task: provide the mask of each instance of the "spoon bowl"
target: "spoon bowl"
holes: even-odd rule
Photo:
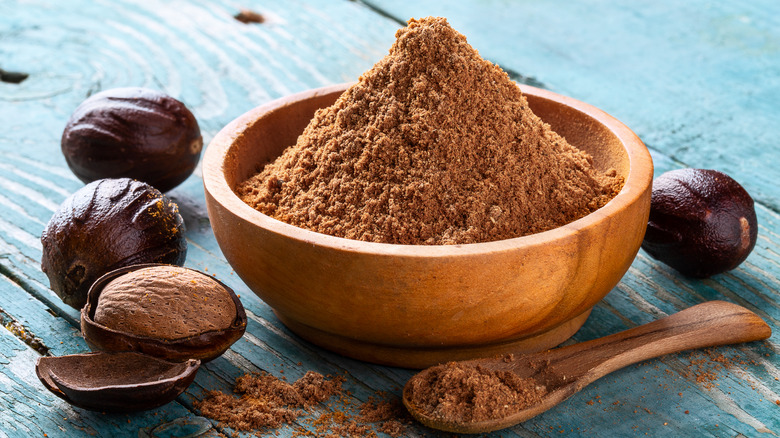
[[[421,384],[429,373],[434,372],[437,367],[429,368],[413,376],[406,384],[403,391],[403,403],[412,415],[423,424],[432,428],[457,433],[484,433],[506,428],[527,420],[546,411],[567,399],[591,383],[607,374],[634,363],[685,350],[767,339],[771,334],[771,329],[762,319],[746,308],[724,301],[712,301],[697,305],[662,319],[609,336],[560,348],[516,357],[510,356],[465,361],[457,363],[467,367],[481,367],[482,372],[510,372],[521,378],[530,378],[539,386],[544,387],[544,394],[539,402],[521,408],[502,416],[490,416],[486,419],[478,418],[474,421],[441,417],[430,413],[431,407],[419,406],[415,401],[415,393],[422,389]]]

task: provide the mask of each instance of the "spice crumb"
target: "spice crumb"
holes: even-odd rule
[[[265,17],[261,14],[257,12],[247,9],[242,9],[233,17],[238,21],[245,24],[258,23],[265,23]]]
[[[709,348],[695,351],[690,353],[687,367],[682,376],[694,380],[706,389],[711,389],[721,385],[717,380],[724,375],[728,375],[729,371],[742,365],[757,365],[755,361],[746,359],[737,352],[727,355],[717,348]],[[753,384],[753,389],[756,390],[754,382],[748,382]]]

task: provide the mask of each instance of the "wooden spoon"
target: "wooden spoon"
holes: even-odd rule
[[[458,362],[465,365],[479,366],[489,371],[510,371],[522,378],[532,378],[539,385],[546,387],[546,393],[539,402],[505,416],[481,421],[453,421],[434,416],[414,404],[412,394],[433,368],[425,369],[411,378],[404,387],[403,403],[415,418],[428,427],[456,433],[483,433],[510,427],[544,412],[565,400],[589,384],[603,376],[631,364],[668,354],[685,350],[767,339],[771,334],[771,328],[759,317],[752,312],[738,305],[721,301],[712,301],[697,305],[656,321],[605,337],[560,348],[516,357],[480,359]]]

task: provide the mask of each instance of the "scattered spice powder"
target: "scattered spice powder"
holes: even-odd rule
[[[377,434],[367,425],[358,423],[352,419],[352,416],[342,411],[334,411],[322,415],[313,422],[315,429],[315,436],[322,436],[327,438],[334,437],[377,437]]]
[[[406,425],[411,420],[408,413],[398,398],[390,400],[378,400],[370,397],[368,401],[360,406],[360,412],[359,421],[363,423],[379,423],[378,431],[382,432],[392,437],[397,437],[404,436],[406,431]]]
[[[313,431],[302,427],[297,428],[292,435],[296,437],[305,436],[328,437],[378,438],[377,432],[381,432],[393,437],[402,437],[407,435],[407,426],[413,422],[410,416],[401,403],[399,398],[382,393],[382,400],[371,397],[357,408],[357,413],[352,409],[337,409],[323,414],[316,418],[305,422],[312,427]],[[345,397],[340,400],[342,407],[349,406],[352,402]]]
[[[733,368],[748,364],[757,365],[753,360],[746,359],[736,352],[729,356],[727,356],[719,349],[708,348],[706,349],[694,351],[690,353],[686,372],[682,376],[686,378],[693,378],[706,389],[711,389],[718,385],[717,381],[723,374],[727,374]]]
[[[407,27],[399,30],[389,54],[368,71],[329,108],[319,110],[294,146],[288,147],[280,157],[235,189],[243,201],[261,212],[289,224],[335,236],[383,243],[436,245],[484,242],[517,237],[552,229],[582,217],[606,204],[620,189],[624,181],[612,169],[603,174],[594,168],[591,157],[573,146],[532,113],[522,92],[501,68],[481,58],[461,34],[451,28],[445,18],[410,19]]]
[[[267,373],[243,375],[236,380],[234,392],[241,394],[240,398],[217,391],[209,391],[205,400],[195,403],[195,407],[201,411],[203,415],[221,422],[235,430],[248,430],[276,428],[286,423],[290,424],[306,409],[329,398],[340,391],[344,377],[333,377],[328,380],[321,374],[309,371],[292,385]]]
[[[383,393],[381,399],[371,397],[357,408],[357,413],[352,413],[345,409],[351,402],[342,390],[344,376],[330,377],[310,371],[292,384],[266,373],[246,374],[236,379],[234,390],[239,396],[225,394],[219,391],[210,391],[204,400],[195,403],[195,407],[205,416],[216,420],[236,431],[254,431],[261,433],[298,421],[292,436],[341,437],[378,437],[376,431],[385,433],[392,437],[406,436],[407,425],[413,422],[399,400]],[[341,408],[335,409],[331,404],[326,407],[327,411],[300,422],[299,417],[316,405],[324,402],[335,396],[342,396],[340,402]],[[301,425],[306,423],[311,430]]]
[[[479,365],[475,366],[454,362],[433,367],[423,377],[411,380],[408,389],[409,400],[422,412],[433,418],[449,422],[474,422],[504,417],[539,402],[547,391],[545,387],[539,385],[533,378],[521,378],[509,371],[490,371]]]

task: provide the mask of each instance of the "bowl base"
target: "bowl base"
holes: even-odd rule
[[[471,346],[458,346],[442,348],[404,347],[375,344],[343,337],[322,331],[288,318],[274,310],[276,315],[288,328],[301,337],[319,346],[348,357],[379,364],[398,367],[420,369],[429,367],[440,363],[503,355],[511,353],[518,354],[537,352],[555,347],[574,335],[585,322],[593,309],[589,309],[581,314],[545,332],[528,337],[491,344]]]

